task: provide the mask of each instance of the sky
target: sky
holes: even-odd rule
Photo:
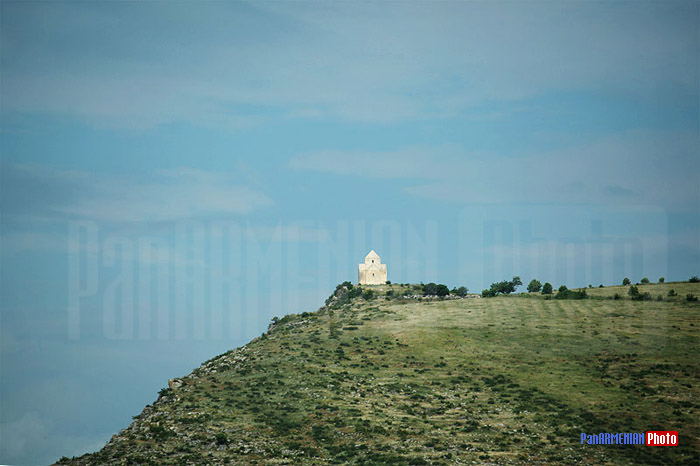
[[[622,278],[684,280],[700,272],[700,5],[697,1],[213,2],[0,2],[0,463],[43,464],[98,449],[155,398],[168,379],[184,375],[212,356],[242,345],[265,331],[271,317],[317,309],[340,281],[357,281],[357,266],[371,248],[379,253],[393,283],[439,282],[479,292],[491,283],[515,276],[572,287],[620,284]]]

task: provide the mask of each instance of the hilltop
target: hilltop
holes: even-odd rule
[[[418,291],[417,285],[372,286],[358,292],[342,284],[319,311],[275,318],[266,333],[242,347],[213,358],[188,375],[177,379],[99,452],[58,462],[62,464],[326,464],[330,463],[383,464],[550,463],[697,464],[700,457],[700,391],[698,387],[700,336],[700,304],[684,299],[689,292],[700,296],[700,283],[667,283],[639,286],[640,291],[650,293],[654,300],[630,301],[625,287],[591,288],[585,300],[546,299],[538,293],[487,298],[442,299],[406,298]],[[642,432],[646,430],[678,430],[680,435],[679,447],[655,448],[642,445],[581,445],[580,432]],[[678,296],[667,296],[672,287]]]

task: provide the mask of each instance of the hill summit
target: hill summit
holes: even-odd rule
[[[637,301],[616,298],[627,288],[590,289],[586,300],[549,300],[537,293],[484,299],[444,299],[418,297],[419,285],[386,285],[361,288],[342,283],[319,311],[275,318],[266,333],[246,345],[213,358],[188,375],[175,380],[100,451],[73,459],[63,458],[58,464],[459,464],[608,463],[697,464],[700,450],[700,395],[698,391],[700,306],[677,295],[700,291],[700,284],[641,285],[642,291],[663,295],[661,300]],[[640,433],[648,430],[676,430],[680,433],[679,447],[655,448],[642,445],[582,445],[581,433]],[[667,298],[669,287],[676,287],[676,296]]]

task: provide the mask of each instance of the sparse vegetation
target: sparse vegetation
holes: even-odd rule
[[[475,464],[698,464],[700,428],[698,339],[700,306],[686,296],[700,294],[700,284],[682,283],[635,286],[637,294],[678,292],[687,299],[632,301],[629,289],[617,286],[559,292],[588,294],[585,300],[557,300],[535,295],[471,299],[405,299],[419,290],[412,285],[384,285],[373,288],[376,297],[394,297],[389,301],[355,297],[336,308],[338,301],[360,287],[342,284],[322,309],[273,319],[266,339],[257,338],[243,347],[212,358],[189,375],[178,380],[101,451],[78,458],[62,458],[59,464]],[[652,426],[677,426],[680,436],[678,448],[572,448],[582,432],[642,432]]]

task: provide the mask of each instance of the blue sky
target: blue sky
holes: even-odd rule
[[[619,283],[622,277],[681,280],[700,272],[699,6],[698,2],[408,2],[0,2],[0,155],[0,298],[1,312],[0,462],[27,464],[47,462],[97,449],[155,397],[168,378],[184,375],[211,356],[243,344],[264,331],[271,316],[316,309],[339,281],[357,280],[357,265],[371,248],[381,255],[394,282],[440,282],[476,291],[513,275],[575,286]]]

